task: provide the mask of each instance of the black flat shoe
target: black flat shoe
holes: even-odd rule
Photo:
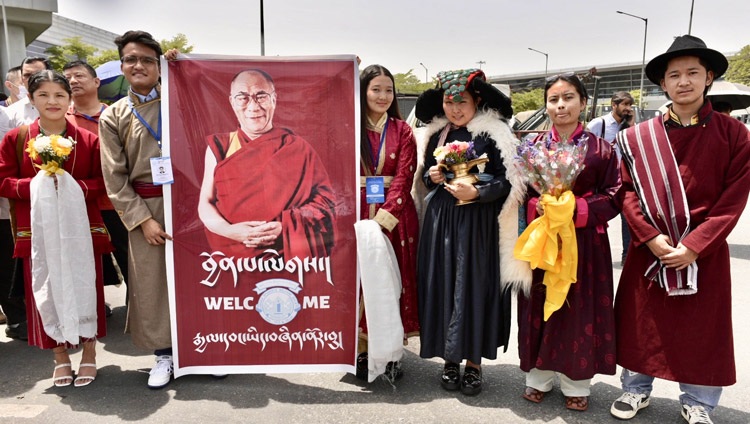
[[[449,362],[445,364],[442,376],[441,377],[441,386],[446,390],[450,391],[454,391],[459,389],[460,372],[460,365],[455,363]]]
[[[395,381],[400,379],[403,377],[404,373],[401,366],[400,361],[392,361],[387,363],[384,375],[392,381]]]
[[[358,355],[356,365],[356,377],[361,380],[366,381],[368,380],[368,352],[363,352]]]
[[[472,396],[476,395],[480,393],[482,389],[482,373],[480,369],[474,367],[466,366],[464,370],[464,373],[460,388],[462,393],[465,395]]]

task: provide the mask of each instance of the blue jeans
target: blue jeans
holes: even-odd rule
[[[692,406],[702,406],[707,412],[711,412],[718,404],[722,391],[723,387],[698,385],[679,383],[680,390],[683,392],[680,396],[680,400],[681,404]],[[635,373],[623,368],[620,378],[623,390],[632,393],[650,395],[653,387],[654,377],[643,374]]]

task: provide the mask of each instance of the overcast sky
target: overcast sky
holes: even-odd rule
[[[585,67],[617,63],[641,63],[643,51],[644,21],[618,14],[617,9],[649,19],[646,61],[666,50],[675,36],[688,33],[691,0],[569,1],[527,0],[264,0],[266,55],[358,54],[364,66],[378,62],[396,73],[412,70],[423,80],[426,66],[431,77],[441,70],[477,67],[479,60],[488,75],[544,71],[545,55],[529,51],[529,47],[548,53],[550,71],[573,67]],[[170,38],[183,32],[195,47],[194,53],[249,55],[260,55],[260,0],[57,0],[60,15],[117,33],[132,29],[149,30],[157,39]],[[696,0],[691,33],[703,39],[710,47],[726,53],[735,52],[750,43],[750,0]]]

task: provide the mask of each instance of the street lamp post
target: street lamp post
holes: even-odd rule
[[[480,70],[482,69],[482,65],[487,63],[485,62],[487,61],[480,60],[476,63],[479,64],[479,68]]]
[[[646,44],[647,39],[647,35],[648,19],[635,15],[620,11],[616,11],[616,13],[625,15],[642,20],[645,24],[644,31],[644,39],[643,52],[642,65],[640,87],[639,103],[638,105],[639,109],[639,113],[642,117],[643,110],[642,107],[644,94],[643,89],[645,66]]]
[[[545,56],[545,77],[547,77],[548,69],[548,53],[543,52],[529,47],[528,49],[535,52],[539,53]]]
[[[264,5],[263,0],[260,0],[260,36],[261,52],[261,56],[265,56],[264,25]]]
[[[422,62],[418,63],[425,69],[425,82],[428,83],[428,69]]]

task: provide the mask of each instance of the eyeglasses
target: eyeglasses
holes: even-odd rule
[[[159,59],[155,57],[145,56],[126,56],[120,59],[122,63],[128,66],[135,66],[139,62],[144,66],[153,66],[159,63]]]
[[[271,101],[271,97],[275,92],[268,93],[262,91],[255,94],[250,94],[245,92],[241,92],[231,97],[235,104],[241,107],[244,107],[248,105],[251,98],[257,104],[262,107],[267,106]]]

